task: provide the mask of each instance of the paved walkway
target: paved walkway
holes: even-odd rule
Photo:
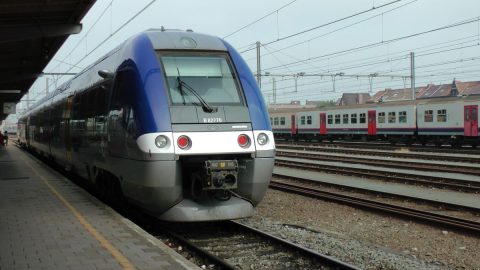
[[[131,222],[124,218],[82,189],[15,146],[10,144],[6,147],[0,147],[0,270],[15,269],[99,269],[199,269],[197,267]]]

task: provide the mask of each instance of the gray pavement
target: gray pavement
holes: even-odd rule
[[[462,206],[472,208],[476,208],[480,210],[480,194],[475,194],[436,189],[403,184],[386,182],[351,176],[346,176],[330,174],[318,172],[295,169],[276,166],[273,173],[293,177],[297,177],[329,183],[341,185],[355,188],[372,190],[396,195],[412,197]]]
[[[0,148],[0,270],[19,269],[183,269],[199,269],[197,267],[131,222],[122,217],[110,208],[74,184],[13,145]]]

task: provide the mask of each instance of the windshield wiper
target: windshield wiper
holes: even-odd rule
[[[210,113],[218,111],[217,110],[217,108],[211,107],[198,93],[198,92],[182,80],[181,80],[180,76],[177,76],[177,78],[178,88],[183,98],[183,102],[184,106],[186,104],[184,95],[183,88],[190,91],[200,102],[203,110],[206,112]]]

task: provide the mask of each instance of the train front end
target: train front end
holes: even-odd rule
[[[162,90],[169,109],[156,111],[164,116],[158,118],[161,122],[159,132],[150,132],[138,137],[137,143],[142,152],[155,156],[157,160],[153,164],[161,166],[162,170],[153,169],[148,178],[152,184],[149,194],[154,193],[149,199],[147,210],[151,210],[159,219],[185,222],[235,219],[251,216],[255,207],[263,198],[271,178],[274,162],[275,146],[267,111],[261,94],[249,68],[236,51],[228,44],[219,38],[190,32],[161,32],[148,33],[156,55],[161,76]]]

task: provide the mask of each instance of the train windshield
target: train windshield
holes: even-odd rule
[[[169,94],[173,105],[198,105],[202,104],[213,105],[243,105],[243,100],[241,96],[235,74],[229,61],[227,55],[219,54],[211,54],[207,53],[198,55],[179,53],[160,53],[159,57],[163,67],[169,90]]]

